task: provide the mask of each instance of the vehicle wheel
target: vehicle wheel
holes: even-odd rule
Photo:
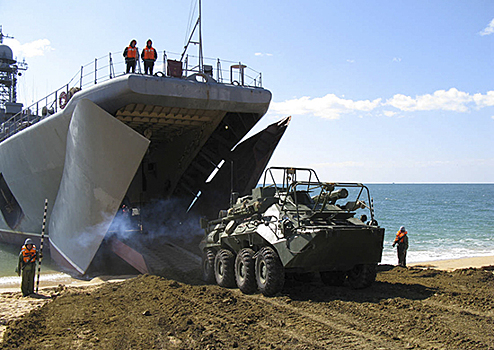
[[[214,283],[215,281],[214,265],[215,259],[215,254],[213,250],[212,249],[208,249],[203,253],[202,262],[202,276],[203,280],[209,284]]]
[[[368,287],[375,281],[376,275],[376,264],[361,264],[353,267],[348,273],[348,280],[351,288],[356,289],[360,289]]]
[[[230,251],[226,249],[222,249],[217,252],[215,259],[214,267],[215,277],[216,281],[219,286],[227,288],[231,288],[235,287],[235,280],[234,267],[235,259],[234,254]]]
[[[263,247],[261,250],[256,260],[255,269],[257,285],[261,293],[265,296],[273,296],[282,290],[284,283],[285,274],[284,273],[284,269],[280,260],[276,252],[270,247]]]
[[[237,255],[235,262],[235,277],[238,288],[245,294],[250,294],[254,293],[257,289],[255,273],[255,263],[253,259],[254,251],[249,248],[243,248]]]
[[[344,283],[346,277],[346,273],[343,271],[321,271],[320,274],[321,279],[324,284],[330,286],[342,286]]]

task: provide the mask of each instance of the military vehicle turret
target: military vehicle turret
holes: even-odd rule
[[[286,273],[300,274],[318,272],[322,281],[328,285],[343,285],[346,279],[351,288],[359,289],[370,286],[375,281],[377,264],[381,261],[384,235],[384,228],[379,227],[375,219],[372,201],[368,188],[361,183],[335,183],[321,182],[314,170],[305,168],[271,167],[265,171],[263,185],[253,189],[251,195],[238,198],[232,193],[232,205],[228,210],[220,211],[218,219],[208,221],[202,218],[201,226],[205,231],[205,236],[199,246],[203,253],[202,268],[204,281],[229,288],[237,286],[243,293],[250,294],[258,290],[266,296],[273,296],[282,290]]]

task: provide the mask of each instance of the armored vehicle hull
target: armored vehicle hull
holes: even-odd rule
[[[233,287],[236,283],[243,292],[252,293],[258,289],[265,295],[274,295],[282,289],[285,273],[296,273],[319,272],[323,282],[332,285],[342,285],[346,279],[352,288],[367,288],[375,279],[375,267],[381,260],[384,235],[384,228],[379,227],[375,219],[370,195],[366,186],[358,183],[321,183],[312,169],[270,168],[266,172],[263,186],[254,189],[251,195],[237,199],[235,204],[227,211],[220,212],[220,218],[202,223],[206,233],[200,247],[203,252],[203,273],[205,280],[227,287]],[[347,198],[349,190],[356,196],[344,204],[338,202]],[[273,172],[282,172],[281,182],[276,181]],[[360,218],[354,217],[363,210],[368,211],[370,220],[363,213]],[[272,181],[272,185],[265,185],[268,174]],[[300,181],[296,177],[305,174],[306,179]],[[363,201],[366,194],[368,202]]]

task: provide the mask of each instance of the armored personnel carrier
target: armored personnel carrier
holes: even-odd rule
[[[253,189],[250,195],[238,198],[233,192],[230,209],[219,212],[219,218],[211,221],[201,219],[201,226],[205,231],[205,236],[199,246],[203,253],[202,268],[204,281],[229,288],[237,286],[243,293],[250,294],[258,290],[266,296],[273,296],[283,289],[286,273],[300,274],[318,272],[323,282],[328,285],[343,285],[346,279],[351,288],[359,289],[370,286],[376,278],[376,266],[381,260],[383,246],[384,232],[375,219],[372,201],[368,188],[361,183],[335,183],[321,182],[314,170],[305,168],[271,167],[265,171],[263,185]]]

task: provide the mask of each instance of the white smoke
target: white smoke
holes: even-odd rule
[[[186,244],[199,235],[203,233],[199,224],[199,216],[190,213],[186,213],[186,206],[184,202],[178,199],[162,199],[144,204],[142,207],[130,207],[126,213],[120,209],[113,219],[108,232],[114,235],[121,240],[127,240],[137,238],[150,241],[156,239],[179,241]]]

